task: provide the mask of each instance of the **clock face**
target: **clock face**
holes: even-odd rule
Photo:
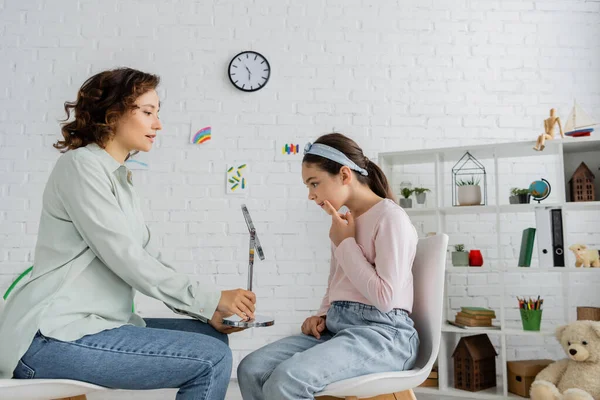
[[[248,92],[256,91],[264,87],[268,81],[270,76],[270,66],[265,57],[258,53],[253,51],[244,51],[235,56],[230,62],[228,72],[230,80],[234,86],[241,90]]]

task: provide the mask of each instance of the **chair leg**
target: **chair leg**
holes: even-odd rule
[[[411,389],[401,392],[394,393],[396,400],[416,400],[416,397],[412,389]]]

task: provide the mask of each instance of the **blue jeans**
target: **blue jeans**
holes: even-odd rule
[[[241,393],[244,400],[291,400],[314,399],[314,395],[324,389],[328,384],[345,379],[372,373],[398,371],[411,369],[416,361],[419,339],[412,320],[404,310],[395,309],[387,313],[382,313],[375,307],[359,303],[346,301],[336,301],[331,306],[327,314],[326,322],[327,330],[322,333],[320,339],[306,335],[293,336],[279,340],[255,351],[242,360],[238,368],[237,373]]]
[[[179,388],[176,400],[211,400],[224,399],[231,376],[232,358],[227,336],[218,332],[209,325],[193,319],[146,319],[147,328],[128,325],[86,336],[74,341],[66,342],[47,337],[38,332],[26,354],[22,357],[13,373],[14,378],[23,379],[32,378],[73,379],[111,388],[138,390],[166,388]]]

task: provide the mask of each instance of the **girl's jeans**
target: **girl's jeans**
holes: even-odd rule
[[[279,340],[255,351],[242,360],[237,372],[240,389],[244,400],[294,400],[313,399],[314,395],[331,383],[345,379],[372,373],[398,371],[411,369],[415,363],[419,344],[418,335],[408,314],[403,310],[395,309],[387,313],[381,312],[375,307],[359,303],[346,301],[336,301],[330,307],[326,320],[327,330],[322,333],[320,339],[305,335],[293,336]]]

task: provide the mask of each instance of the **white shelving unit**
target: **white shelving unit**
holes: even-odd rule
[[[426,217],[434,221],[436,233],[446,232],[447,219],[457,215],[478,215],[496,221],[496,249],[502,249],[502,224],[511,224],[510,216],[520,213],[533,213],[537,206],[552,206],[563,208],[563,233],[570,232],[564,211],[600,211],[600,201],[576,203],[570,201],[568,181],[581,160],[591,167],[596,167],[600,158],[600,139],[587,137],[558,139],[547,142],[545,150],[541,152],[533,150],[534,142],[530,141],[410,151],[386,152],[378,154],[378,160],[393,188],[397,188],[399,182],[407,180],[412,181],[415,176],[424,175],[432,191],[427,206],[420,208],[406,208],[407,213],[416,219]],[[507,264],[503,258],[502,251],[498,251],[498,256],[492,267],[474,268],[455,268],[448,259],[446,290],[448,286],[448,277],[454,273],[481,274],[491,273],[498,274],[501,289],[500,308],[497,312],[500,329],[461,329],[445,322],[442,327],[442,338],[438,360],[439,388],[417,388],[416,392],[451,396],[487,399],[512,398],[523,398],[507,392],[507,336],[517,335],[530,336],[553,336],[554,329],[543,329],[539,332],[524,331],[506,324],[506,307],[516,308],[516,302],[506,305],[505,273],[535,274],[540,273],[560,273],[564,300],[564,322],[576,319],[573,309],[569,303],[569,279],[572,274],[600,273],[600,269],[575,268],[570,257],[566,258],[566,267],[560,268],[544,265],[521,268]],[[471,392],[455,389],[453,385],[453,373],[452,352],[459,336],[485,333],[500,340],[500,367],[497,387],[479,392]],[[452,206],[452,166],[468,151],[485,166],[488,184],[487,206]],[[507,167],[503,163],[515,160],[522,162],[532,170],[530,182],[545,177],[551,182],[552,191],[551,196],[540,204],[508,204],[509,188],[516,185],[510,179],[501,186],[500,182],[507,179],[502,173]],[[448,296],[445,292],[444,321],[449,318]],[[543,164],[550,177],[541,175],[535,167]],[[600,174],[596,174],[596,195],[600,197]]]

